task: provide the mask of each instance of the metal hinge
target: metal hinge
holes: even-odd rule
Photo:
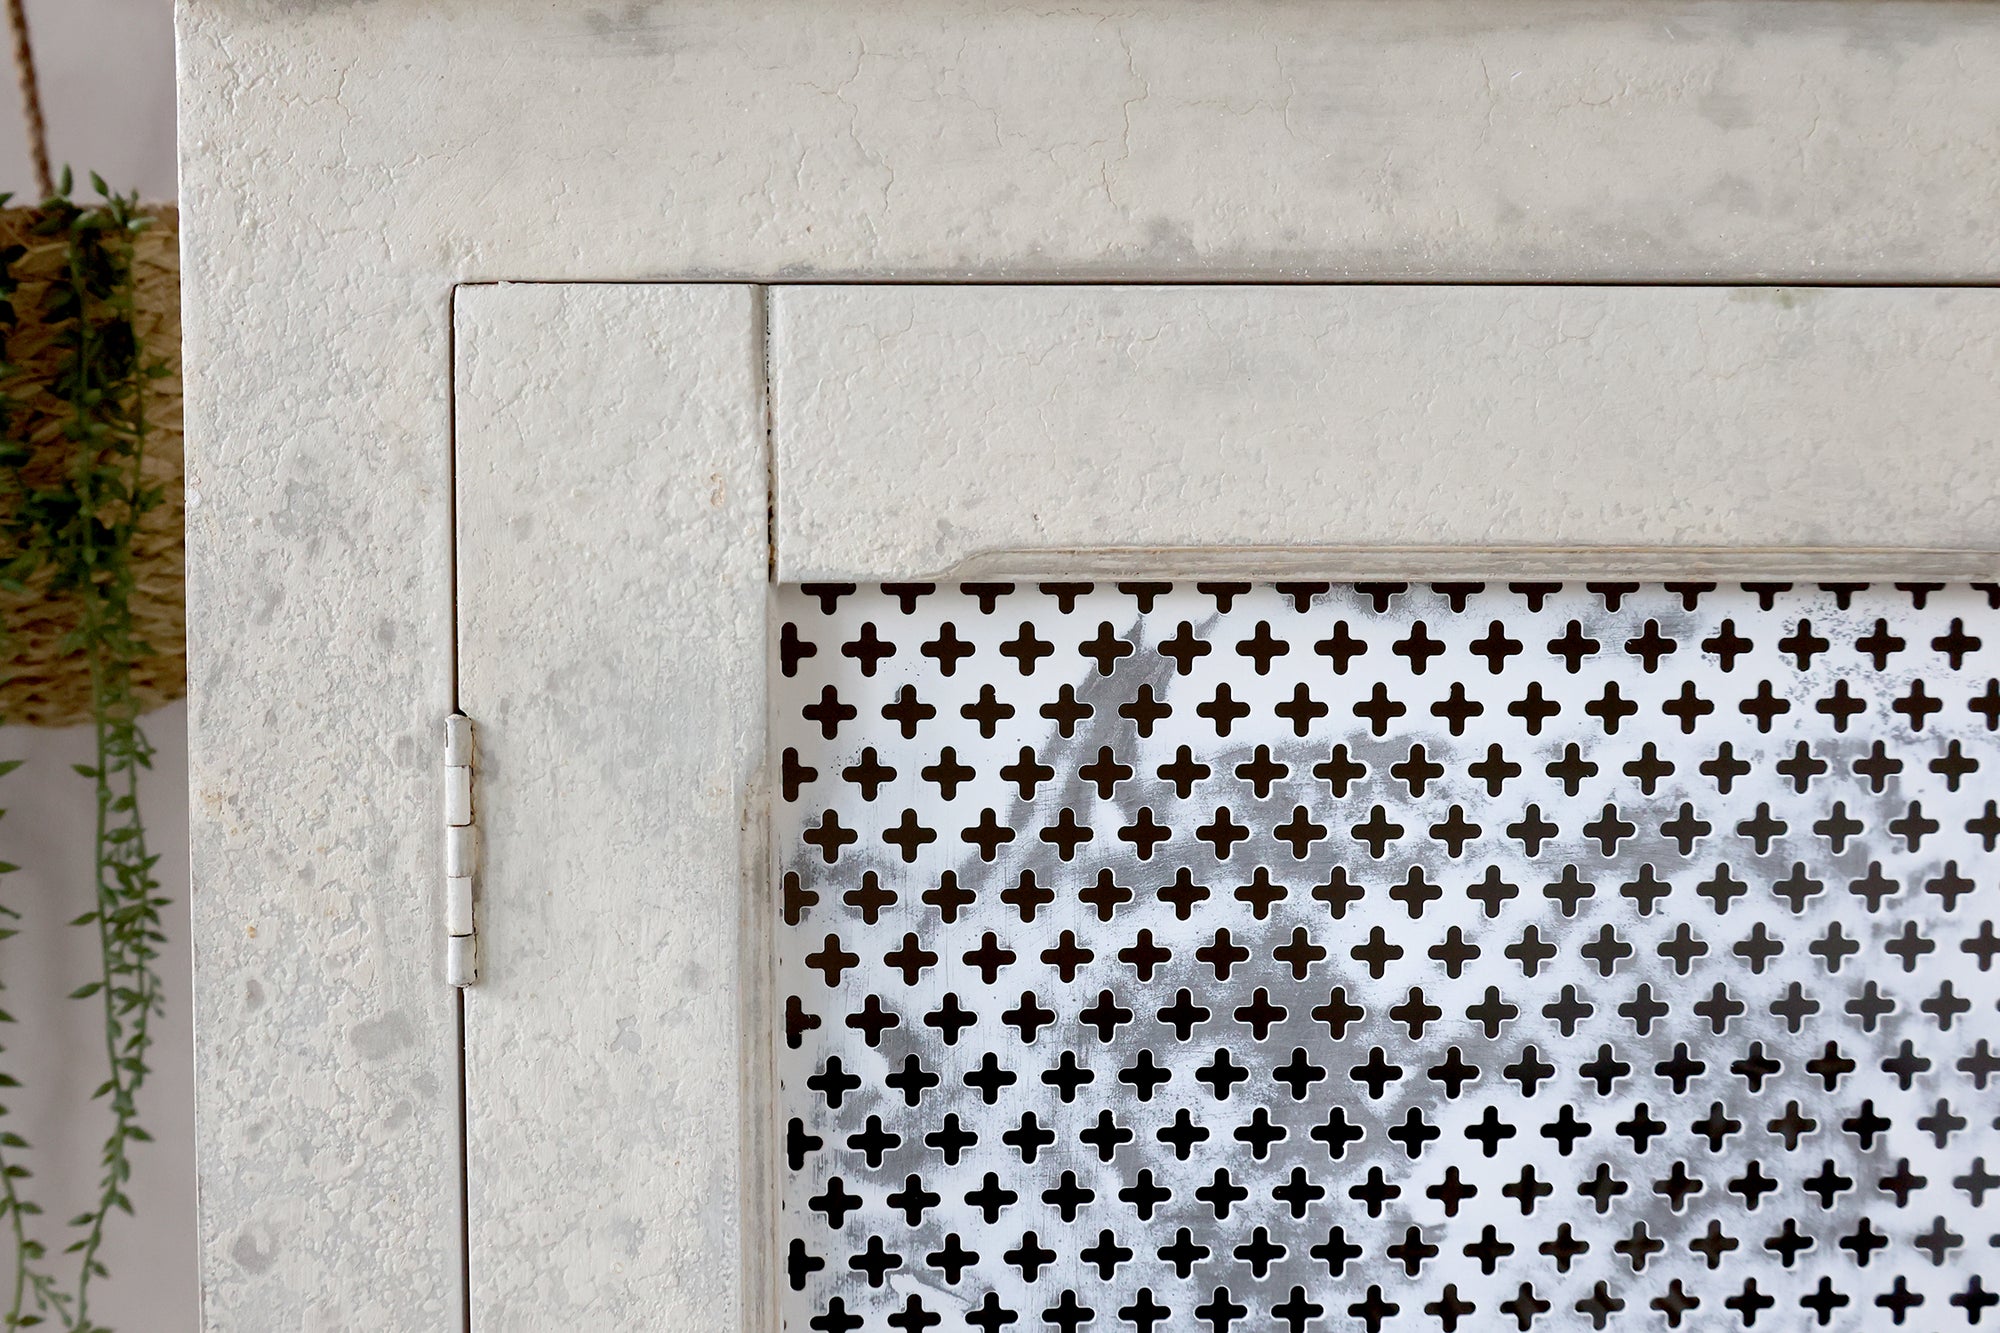
[[[477,949],[474,916],[474,880],[477,858],[477,835],[473,804],[473,730],[471,718],[457,712],[445,720],[444,805],[445,809],[444,854],[447,930],[447,978],[452,987],[467,987],[477,981]]]

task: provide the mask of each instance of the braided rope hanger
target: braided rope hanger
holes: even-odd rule
[[[29,36],[24,0],[6,0],[9,25],[13,40],[13,55],[22,103],[28,143],[37,182],[43,197],[48,198],[55,193],[48,151],[46,127],[39,96],[38,83]]]

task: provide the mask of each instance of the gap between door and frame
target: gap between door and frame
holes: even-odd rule
[[[454,285],[448,298],[446,329],[448,447],[446,453],[446,564],[448,583],[448,647],[449,713],[456,714],[460,707],[459,555],[458,502],[457,327],[458,285]],[[468,1094],[465,989],[451,986],[454,1024],[455,1134],[454,1156],[457,1180],[457,1244],[459,1264],[459,1333],[472,1333],[472,1284],[470,1255]]]

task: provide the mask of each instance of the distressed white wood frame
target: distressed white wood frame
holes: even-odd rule
[[[799,281],[1991,284],[1999,276],[2000,8],[1947,3],[1732,0],[1689,6],[1535,1],[1476,11],[1446,0],[1068,6],[1060,15],[1008,0],[714,0],[605,8],[513,0],[181,0],[179,20],[188,439],[192,785],[203,1320],[209,1330],[433,1330],[461,1320],[456,1000],[443,983],[436,725],[453,703],[450,495],[452,298],[458,285],[508,279]],[[754,1326],[761,1310],[740,1266],[719,1262],[644,1316],[656,1327]],[[1367,551],[1320,560],[1356,572],[1494,572],[1540,557]],[[1895,508],[1864,514],[1881,546],[1992,548],[1983,512],[1948,532]],[[836,551],[785,550],[798,569],[901,571],[912,552],[880,535]],[[1800,527],[1725,526],[1701,545],[1811,540]],[[1129,556],[1002,557],[1005,567],[1113,569]],[[1634,571],[1733,569],[1712,553],[1629,560]],[[1182,544],[1168,505],[1129,545]],[[1900,425],[1921,441],[1951,405],[1932,398]],[[1506,539],[1533,548],[1576,538],[1523,525]],[[1438,538],[1388,527],[1367,536],[1401,546]],[[683,1227],[647,1241],[702,1254]],[[1872,566],[1936,573],[1942,556]],[[1495,465],[1499,499],[1529,480]],[[689,746],[717,719],[691,716]]]

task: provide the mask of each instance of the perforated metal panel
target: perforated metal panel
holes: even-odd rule
[[[2000,1059],[1987,1036],[1996,1013],[1996,724],[2000,724],[2000,589],[1897,586],[1127,584],[784,589],[773,715],[779,922],[782,1304],[788,1329],[1346,1329],[1956,1327],[1995,1322]]]

